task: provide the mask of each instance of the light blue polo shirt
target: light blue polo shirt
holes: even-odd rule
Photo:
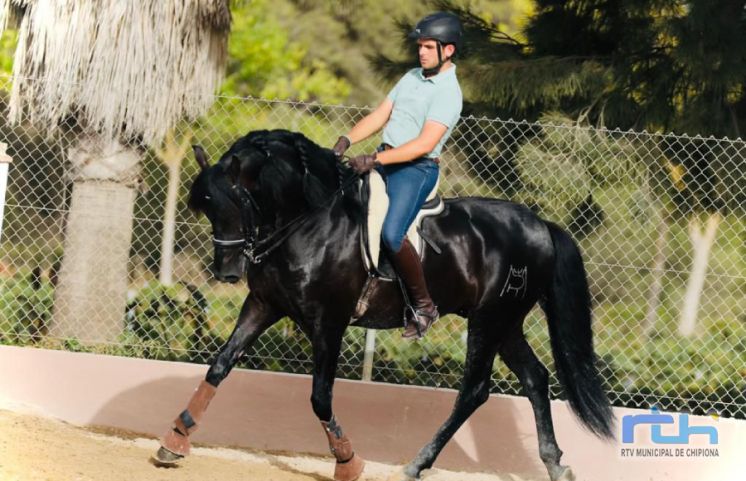
[[[422,74],[422,68],[416,68],[409,71],[402,77],[388,95],[394,106],[388,122],[383,130],[383,142],[397,147],[410,141],[419,136],[426,121],[431,120],[438,122],[449,128],[434,149],[426,156],[433,159],[439,156],[443,146],[449,137],[460,116],[462,108],[462,94],[456,75],[456,66],[452,65],[449,69],[434,76],[427,78]]]

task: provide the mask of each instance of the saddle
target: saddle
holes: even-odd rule
[[[372,170],[369,175],[365,176],[359,185],[361,201],[366,217],[361,230],[360,245],[362,255],[368,276],[351,319],[351,325],[354,325],[363,318],[378,292],[383,289],[383,284],[399,281],[399,287],[405,303],[405,311],[402,317],[403,323],[406,327],[406,309],[411,309],[406,291],[387,255],[381,247],[381,235],[389,201],[384,180],[377,171]],[[438,182],[428,195],[425,202],[415,218],[406,235],[422,260],[426,242],[438,255],[442,251],[435,242],[423,233],[422,225],[425,218],[439,215],[446,207],[437,192]]]
[[[366,221],[362,226],[360,243],[362,256],[369,276],[391,281],[396,280],[398,276],[381,246],[381,235],[389,201],[384,180],[377,171],[373,170],[360,183],[360,197],[366,213]],[[425,242],[437,253],[441,252],[440,248],[424,234],[421,227],[425,218],[437,215],[444,211],[444,204],[441,198],[437,193],[438,181],[426,198],[426,201],[415,218],[406,235],[422,259]]]

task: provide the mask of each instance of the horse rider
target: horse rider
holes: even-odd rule
[[[385,218],[382,235],[383,244],[390,254],[394,267],[406,288],[414,308],[402,336],[406,338],[420,338],[439,317],[438,311],[428,291],[421,262],[414,247],[406,237],[406,233],[436,182],[439,174],[439,155],[460,116],[462,105],[462,94],[452,59],[461,48],[463,33],[461,23],[456,15],[446,12],[436,12],[421,19],[408,37],[417,41],[420,67],[412,69],[405,73],[379,106],[355,125],[347,134],[340,136],[332,150],[340,160],[350,145],[364,140],[383,128],[383,142],[374,153],[357,156],[350,159],[348,164],[360,175],[375,168],[384,178],[390,203]]]

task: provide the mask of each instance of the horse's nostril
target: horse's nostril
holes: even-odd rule
[[[236,275],[232,274],[222,274],[213,270],[213,275],[215,279],[221,282],[234,284],[241,280],[241,276]]]

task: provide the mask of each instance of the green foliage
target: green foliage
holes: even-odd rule
[[[339,104],[348,96],[351,89],[345,80],[335,77],[326,67],[322,61],[317,60],[312,63],[311,68],[298,69],[291,78],[284,78],[279,81],[266,85],[261,94],[262,98],[275,99],[292,99],[302,101],[316,101],[334,104]]]
[[[665,330],[674,329],[677,321],[668,317],[665,310],[661,310],[662,326],[657,335],[643,343],[639,337],[633,337],[635,332],[627,332],[612,320],[617,319],[644,318],[644,305],[635,311],[632,304],[626,302],[622,304],[609,305],[597,310],[598,322],[603,327],[597,329],[598,338],[604,340],[597,348],[607,363],[609,387],[620,400],[627,400],[642,397],[647,404],[656,404],[675,409],[683,409],[703,413],[711,409],[741,418],[746,417],[742,388],[745,371],[733,371],[733,366],[742,366],[746,358],[746,345],[743,340],[746,332],[738,321],[721,319],[714,321],[706,320],[707,332],[699,338],[687,340],[664,334]]]
[[[9,279],[0,278],[0,340],[4,343],[24,345],[30,342],[39,340],[44,334],[51,316],[54,290],[50,284],[34,278],[35,273],[26,273]]]
[[[523,189],[515,194],[517,201],[525,203],[544,217],[567,225],[571,224],[570,211],[590,195],[595,195],[599,188],[610,186],[629,189],[636,192],[646,189],[645,175],[649,168],[645,158],[647,153],[640,145],[624,137],[607,131],[594,129],[556,113],[542,116],[541,131],[519,147],[515,157],[515,164]]]
[[[6,29],[0,36],[0,75],[9,75],[12,73],[13,63],[13,57],[16,45],[17,45],[17,31],[12,29]],[[6,82],[0,82],[0,86],[5,87]]]
[[[168,344],[170,340],[170,333],[175,332],[184,333],[185,329],[174,328],[171,324],[171,319],[177,319],[188,324],[194,324],[188,321],[197,319],[204,314],[206,307],[200,303],[201,298],[197,298],[181,285],[164,286],[156,282],[152,282],[142,287],[127,304],[125,318],[127,325],[127,329],[133,332],[140,338],[146,340],[161,340]],[[194,331],[196,326],[192,326],[188,334]]]
[[[307,47],[299,42],[290,40],[289,35],[274,17],[275,8],[266,0],[255,0],[249,5],[233,9],[232,33],[229,39],[229,61],[227,77],[222,89],[225,94],[306,101],[312,100],[327,103],[340,103],[349,96],[350,88],[348,83],[334,74],[323,60],[308,58]]]
[[[390,85],[390,80],[383,77],[375,65],[371,65],[368,59],[380,53],[399,59],[406,59],[410,64],[415,57],[408,54],[408,50],[402,50],[400,45],[402,37],[398,27],[399,21],[404,19],[412,23],[432,9],[427,2],[402,2],[398,0],[334,0],[311,1],[303,0],[285,0],[274,2],[279,20],[290,33],[293,40],[308,46],[308,57],[312,60],[320,60],[327,64],[332,72],[345,79],[352,88],[345,103],[356,105],[377,105],[382,99]]]
[[[481,79],[478,85],[473,84],[469,77],[464,76],[466,85],[470,86],[468,99],[472,102],[494,105],[495,113],[525,117],[533,117],[540,111],[565,110],[578,111],[574,104],[586,105],[610,82],[610,73],[604,65],[595,61],[586,61],[578,65],[577,60],[550,56],[529,61],[508,60],[499,62],[499,65],[479,63],[468,70]]]
[[[504,32],[512,37],[521,38],[523,28],[535,9],[535,5],[533,0],[506,0],[502,1],[482,0],[465,0],[460,2],[461,6],[481,18],[487,23],[496,25],[500,31]]]

